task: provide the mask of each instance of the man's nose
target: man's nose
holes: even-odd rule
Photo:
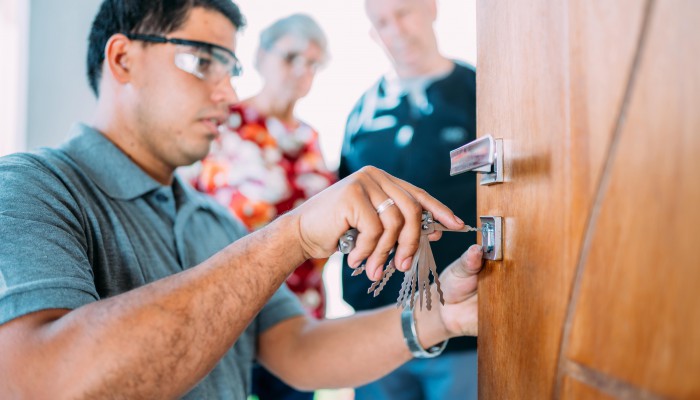
[[[311,77],[315,76],[317,68],[313,63],[307,62],[302,63],[298,63],[294,65],[293,70],[294,75],[298,77]]]
[[[238,102],[238,97],[235,89],[233,85],[233,80],[231,76],[227,75],[216,85],[215,89],[212,94],[212,99],[215,103],[219,103],[234,104]]]
[[[393,17],[388,20],[385,28],[385,32],[391,37],[394,38],[403,37],[407,31],[406,27],[404,23],[401,19],[397,17]]]

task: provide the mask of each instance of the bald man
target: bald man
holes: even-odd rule
[[[476,184],[474,176],[465,174],[450,177],[449,151],[476,138],[476,91],[475,72],[472,67],[447,58],[440,53],[433,26],[437,13],[435,0],[365,0],[366,11],[373,27],[372,34],[391,61],[393,69],[367,90],[356,104],[348,118],[339,171],[341,179],[368,165],[373,165],[427,190],[470,224],[476,224]],[[477,399],[477,371],[476,338],[460,338],[451,341],[444,353],[440,357],[428,359],[415,358],[386,377],[356,389],[356,399],[412,399]],[[359,312],[395,302],[401,281],[390,281],[377,299],[366,295],[366,283],[351,277],[351,270],[343,268],[343,298]],[[456,257],[466,249],[471,238],[456,234],[445,234],[440,242],[432,243],[438,269],[443,270]]]

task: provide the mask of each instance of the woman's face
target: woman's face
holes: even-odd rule
[[[291,35],[286,35],[279,38],[270,49],[261,49],[258,56],[258,68],[268,90],[272,90],[281,98],[287,99],[291,102],[296,101],[307,95],[311,88],[316,73],[323,64],[325,58],[322,50],[316,43],[300,39]]]

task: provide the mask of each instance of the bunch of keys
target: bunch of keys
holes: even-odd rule
[[[421,226],[421,235],[417,252],[414,256],[410,269],[405,273],[397,301],[397,307],[408,307],[413,310],[417,298],[421,310],[425,301],[427,310],[431,310],[430,274],[432,275],[439,297],[440,303],[444,305],[444,301],[436,266],[428,237],[433,231],[465,232],[480,231],[482,229],[466,225],[463,229],[454,230],[446,227],[433,219],[432,213],[423,210]],[[367,293],[373,293],[375,297],[379,294],[396,270],[393,256],[379,279],[370,286]],[[359,232],[355,229],[350,229],[340,238],[338,248],[341,253],[348,254],[355,246],[355,242]],[[365,270],[364,264],[353,270],[352,276],[357,276]],[[396,249],[391,250],[390,257]]]

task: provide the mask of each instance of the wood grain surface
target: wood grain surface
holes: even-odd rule
[[[567,148],[567,44],[566,8],[563,3],[543,0],[524,2],[482,0],[477,3],[477,47],[478,51],[477,90],[477,129],[479,135],[491,134],[504,140],[505,184],[478,187],[478,215],[499,215],[504,217],[504,258],[502,262],[489,262],[480,276],[479,373],[479,396],[484,399],[518,399],[526,392],[530,399],[550,397],[555,376],[561,328],[565,318],[566,304],[573,272],[573,257],[562,249],[571,248],[568,178],[565,174],[570,156],[561,150]]]
[[[677,398],[700,398],[700,251],[700,115],[700,39],[697,33],[700,16],[700,2],[672,0],[655,2],[651,10],[648,29],[626,111],[620,129],[619,143],[610,155],[608,184],[601,188],[599,212],[591,226],[593,233],[582,257],[584,271],[567,354],[569,358],[616,378],[664,397]]]
[[[504,216],[504,260],[488,263],[480,278],[479,385],[481,399],[600,398],[700,398],[700,289],[700,247],[700,27],[700,3],[689,0],[604,0],[530,1],[481,0],[477,2],[478,71],[477,75],[478,133],[504,139],[505,184],[478,188],[478,214]]]

